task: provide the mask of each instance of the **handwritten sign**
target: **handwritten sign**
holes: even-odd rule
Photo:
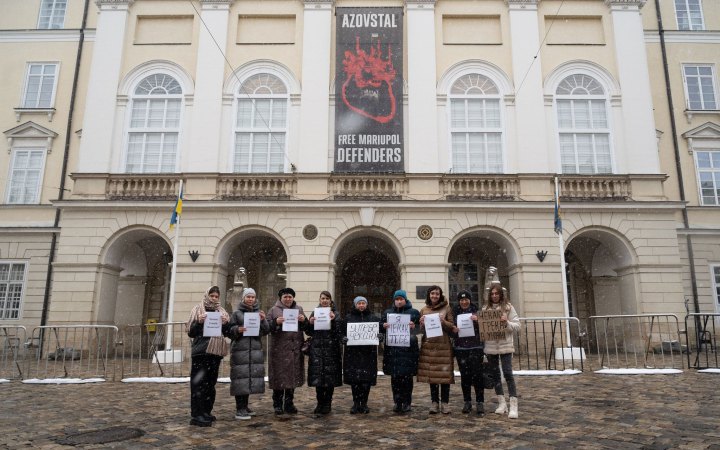
[[[331,330],[331,324],[330,313],[331,309],[328,307],[319,307],[314,309],[314,330]]]
[[[441,337],[443,334],[440,318],[438,312],[433,314],[429,314],[424,316],[424,322],[425,334],[427,338]]]
[[[208,337],[214,337],[221,336],[221,313],[216,311],[209,311],[206,318],[204,323],[203,336]]]
[[[493,341],[504,340],[506,336],[507,323],[501,321],[501,316],[503,315],[503,311],[498,309],[499,310],[484,310],[479,318],[480,330],[480,338],[484,341]]]
[[[259,336],[260,328],[260,317],[259,313],[247,312],[244,315],[244,326],[246,329],[242,336]]]
[[[359,323],[347,323],[347,337],[348,339],[347,346],[356,345],[379,345],[378,335],[379,329],[379,323],[375,322],[363,322]]]
[[[406,347],[410,347],[410,329],[411,315],[407,314],[387,314],[387,322],[389,325],[387,332],[386,346]]]
[[[475,334],[473,323],[471,318],[472,314],[468,313],[466,314],[459,314],[457,317],[458,337],[473,337]]]
[[[295,309],[283,309],[283,315],[284,321],[282,324],[282,331],[291,332],[298,332],[298,320],[299,310]]]

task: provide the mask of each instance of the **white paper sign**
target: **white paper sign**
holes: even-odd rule
[[[347,346],[356,345],[379,345],[378,335],[379,327],[379,323],[375,322],[363,322],[359,323],[347,323],[347,337],[348,339]]]
[[[293,332],[298,332],[298,320],[299,310],[295,309],[283,309],[283,317],[285,320],[282,324],[282,331]]]
[[[205,313],[207,314],[204,324],[203,335],[205,337],[214,337],[221,336],[221,313],[216,311],[210,311]]]
[[[411,315],[407,314],[387,314],[387,321],[388,324],[386,344],[387,346],[410,347],[410,329],[409,325],[411,321]]]
[[[471,318],[472,314],[468,313],[466,314],[459,314],[457,317],[458,337],[470,337],[475,336],[474,326]]]
[[[429,314],[424,316],[424,320],[425,334],[427,338],[441,337],[443,334],[441,322],[438,312],[434,314]]]
[[[242,336],[259,336],[260,328],[260,313],[246,312],[244,315],[244,326],[246,329]]]
[[[319,307],[314,309],[314,330],[331,330],[331,321],[330,316],[331,308],[327,307]]]

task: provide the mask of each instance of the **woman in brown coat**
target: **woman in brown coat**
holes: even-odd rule
[[[278,292],[279,299],[266,315],[270,326],[269,361],[268,379],[270,387],[273,391],[273,407],[276,415],[281,415],[285,412],[292,414],[298,413],[293,401],[295,388],[304,385],[304,356],[301,351],[304,340],[304,330],[306,322],[302,307],[295,303],[295,290],[285,287]],[[298,331],[283,331],[283,323],[285,319],[282,312],[287,309],[298,309]]]
[[[452,310],[440,287],[436,285],[430,287],[427,292],[426,304],[421,311],[420,323],[423,328],[423,334],[417,378],[419,382],[426,382],[430,384],[431,399],[432,403],[430,413],[435,415],[439,410],[446,414],[450,414],[449,399],[450,384],[454,384],[454,364],[450,333],[458,332],[454,322]],[[425,331],[425,319],[428,314],[439,314],[443,335],[438,337],[427,338]]]

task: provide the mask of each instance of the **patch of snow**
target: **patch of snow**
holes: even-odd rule
[[[135,378],[125,378],[120,381],[127,383],[182,383],[189,382],[190,377],[139,377]]]
[[[595,371],[595,373],[602,374],[625,375],[652,374],[679,374],[683,372],[682,370],[678,369],[649,369],[627,368],[622,369],[603,369]]]
[[[0,383],[9,383],[10,381],[11,380],[5,379],[0,379]]]
[[[101,378],[90,378],[86,379],[74,378],[49,378],[47,379],[31,379],[23,380],[22,383],[29,384],[77,384],[96,383],[105,382],[105,379]]]
[[[564,370],[521,370],[513,371],[513,375],[526,376],[546,376],[569,375],[574,375],[581,374],[582,371],[574,369],[566,369]]]
[[[231,381],[229,377],[221,377],[223,378],[218,378],[218,383],[230,383]]]
[[[706,369],[699,370],[696,372],[703,373],[720,373],[720,368],[710,368]]]

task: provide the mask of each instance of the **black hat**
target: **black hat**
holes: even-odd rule
[[[287,287],[280,289],[278,292],[278,297],[282,297],[285,294],[289,294],[295,297],[296,295],[295,291],[292,288]]]
[[[472,300],[472,295],[469,291],[465,290],[461,290],[457,295],[457,300],[459,301],[463,299],[469,299],[471,302]]]

